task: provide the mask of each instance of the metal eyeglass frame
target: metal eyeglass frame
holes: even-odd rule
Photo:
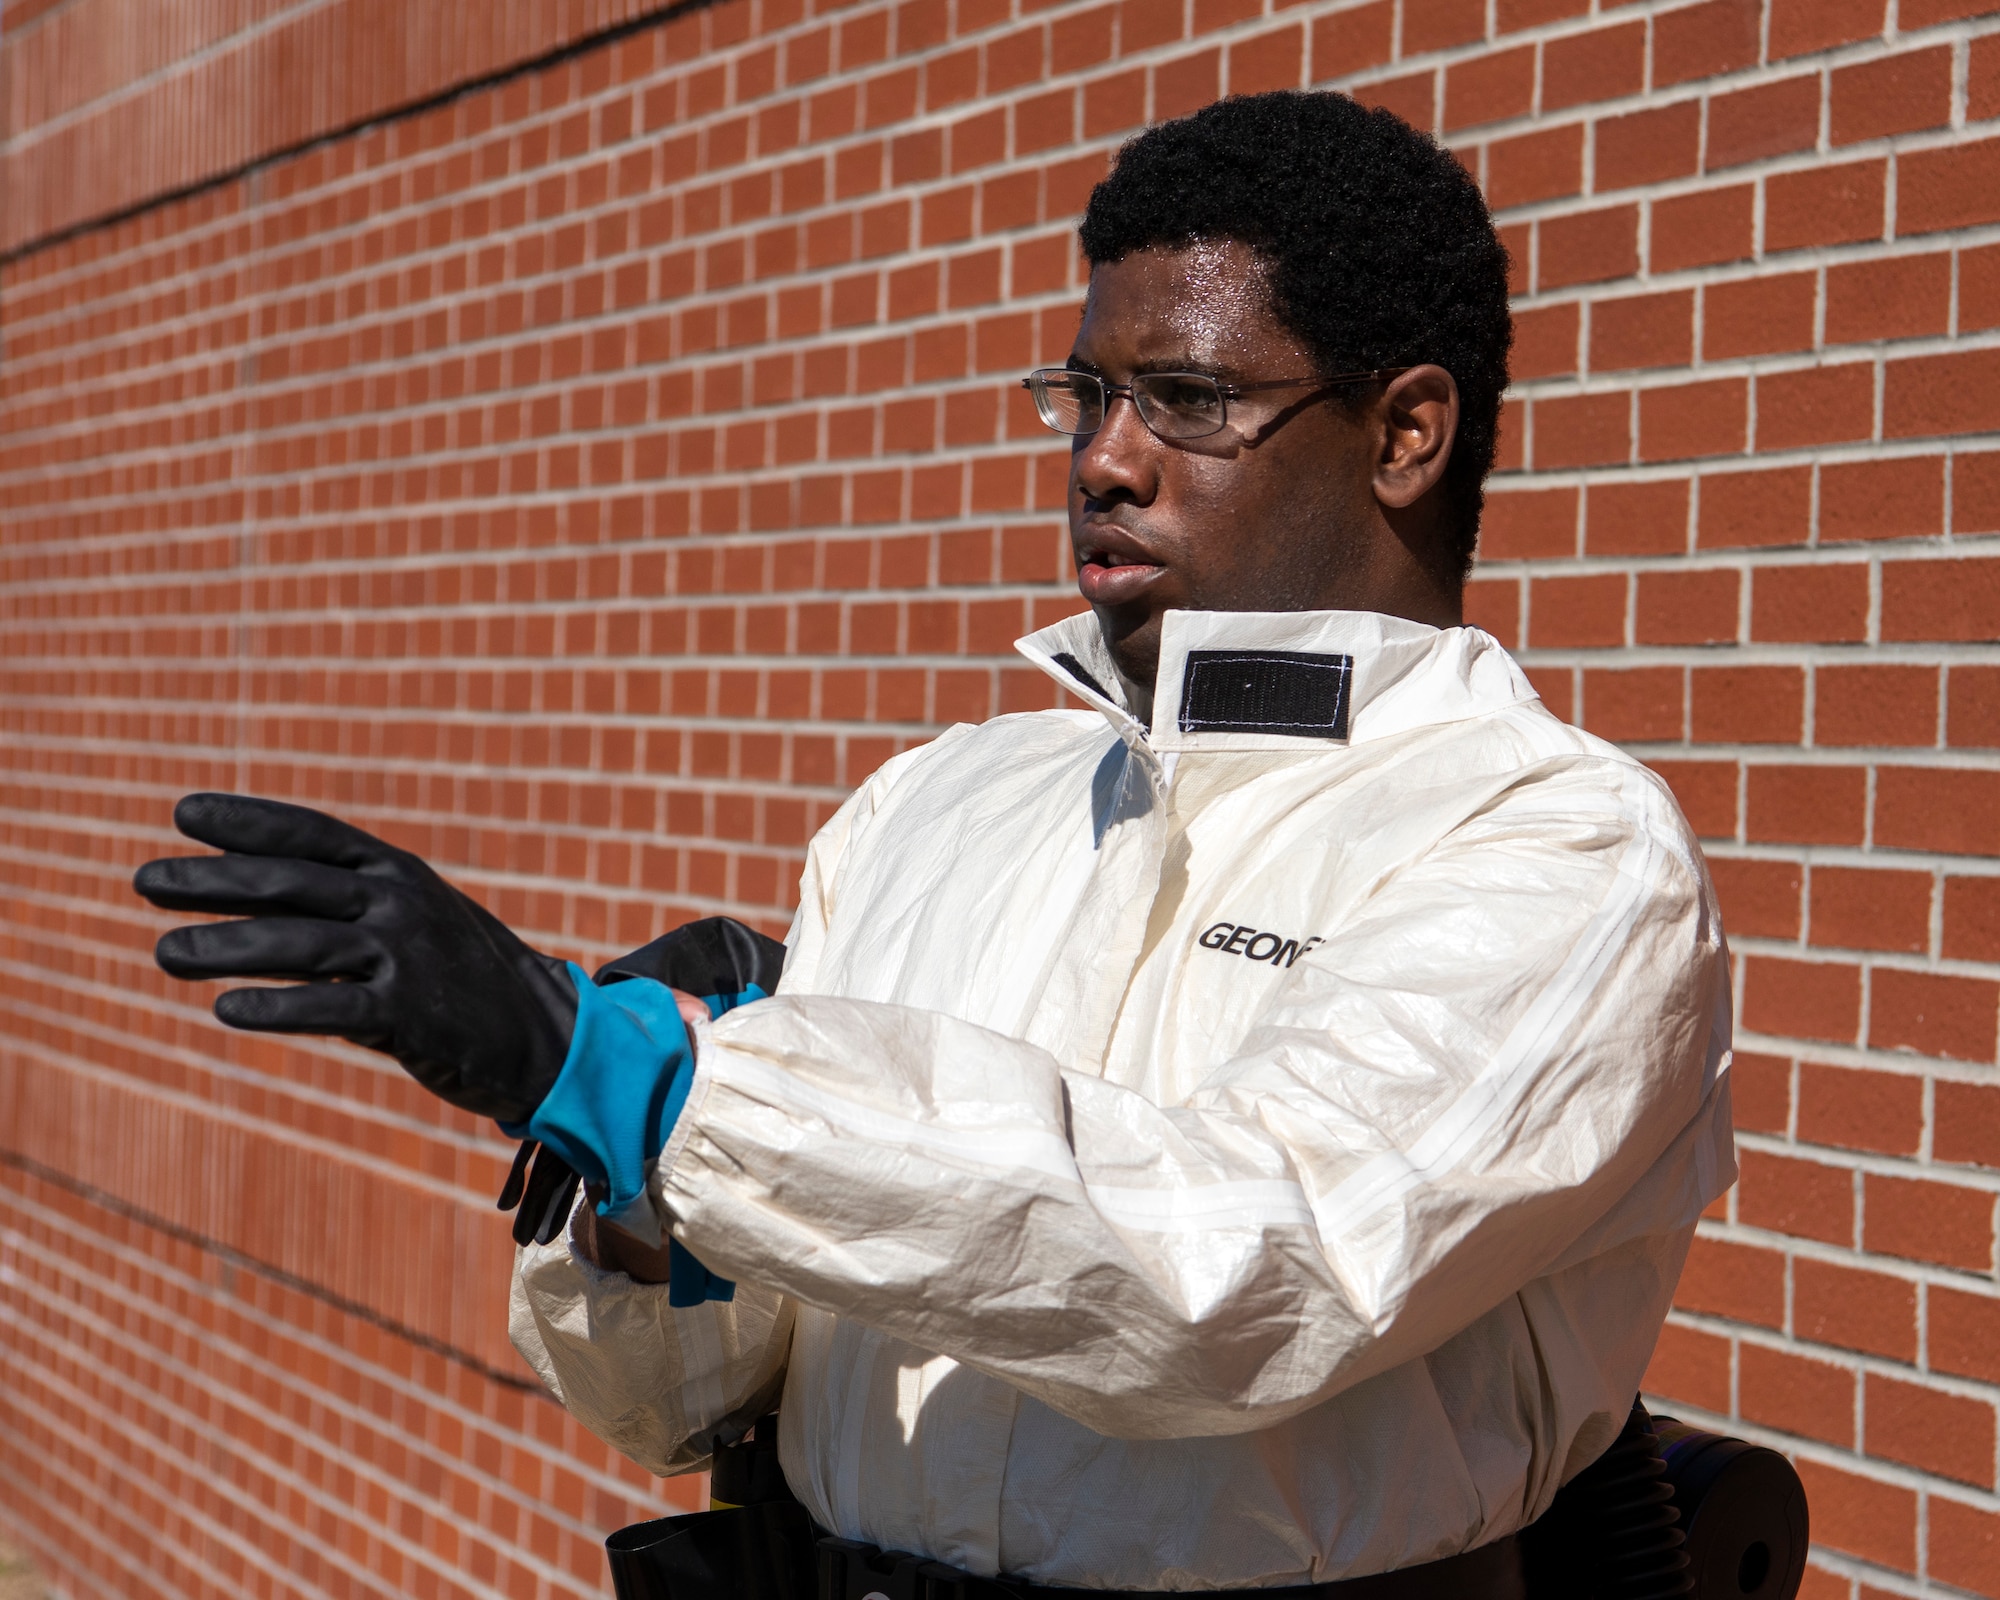
[[[1142,423],[1158,438],[1171,443],[1212,436],[1227,426],[1229,400],[1251,392],[1306,387],[1315,391],[1296,404],[1303,404],[1319,393],[1351,384],[1397,376],[1408,368],[1385,368],[1321,378],[1275,379],[1244,383],[1227,383],[1203,372],[1159,372],[1139,374],[1131,385],[1113,385],[1097,374],[1069,368],[1037,368],[1019,382],[1035,399],[1038,416],[1051,431],[1073,438],[1085,437],[1101,429],[1117,396],[1129,397]],[[1220,403],[1215,425],[1190,433],[1163,433],[1148,416],[1138,388],[1149,380],[1193,380],[1214,387]],[[1043,405],[1036,381],[1056,377],[1093,380],[1104,393],[1099,422],[1090,428],[1064,429],[1053,422]]]

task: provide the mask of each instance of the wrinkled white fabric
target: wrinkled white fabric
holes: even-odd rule
[[[763,1403],[782,1364],[781,1461],[822,1525],[978,1572],[1088,1588],[1227,1589],[1321,1582],[1443,1558],[1518,1529],[1616,1435],[1650,1355],[1699,1211],[1734,1179],[1727,1092],[1730,1003],[1723,935],[1699,852],[1665,787],[1629,756],[1553,718],[1491,637],[1358,613],[1170,613],[1150,729],[1097,687],[1118,682],[1090,617],[1068,620],[1019,647],[1092,706],[962,726],[884,766],[814,840],[780,994],[699,1029],[696,1082],[651,1190],[677,1238],[741,1286],[737,1303],[668,1311],[665,1291],[591,1269],[562,1242],[521,1253],[513,1320],[516,1344],[581,1421],[654,1471],[684,1470]],[[1182,731],[1178,715],[1187,653],[1221,647],[1352,655],[1349,738]]]

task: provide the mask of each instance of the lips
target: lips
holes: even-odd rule
[[[1121,605],[1138,599],[1168,571],[1163,564],[1150,554],[1138,540],[1113,526],[1098,525],[1085,528],[1076,546],[1077,586],[1083,598],[1092,605]]]

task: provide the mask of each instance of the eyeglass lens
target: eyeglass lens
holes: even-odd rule
[[[1130,390],[1142,421],[1162,438],[1195,438],[1218,431],[1225,422],[1224,396],[1214,380],[1195,374],[1154,373],[1135,376]],[[1105,383],[1095,375],[1059,369],[1042,369],[1031,376],[1030,389],[1043,421],[1054,431],[1075,435],[1093,433],[1102,425],[1107,407]]]

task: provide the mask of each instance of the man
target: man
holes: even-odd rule
[[[532,1071],[503,1044],[423,1046],[325,983],[224,996],[244,1026],[327,1025],[391,1048],[464,1104],[504,1077],[498,1113],[575,1152],[609,1196],[519,1259],[512,1327],[520,1351],[585,1425],[657,1472],[686,1471],[778,1399],[784,1475],[817,1521],[841,1536],[1032,1584],[1143,1592],[1322,1585],[1399,1572],[1395,1595],[1520,1592],[1513,1536],[1620,1432],[1701,1210],[1729,1184],[1727,957],[1701,858],[1666,789],[1632,759],[1553,718],[1494,640],[1458,624],[1510,342],[1503,255],[1471,180],[1424,136],[1339,96],[1288,93],[1227,101],[1136,139],[1092,198],[1080,234],[1093,271],[1070,362],[1029,380],[1043,419],[1073,437],[1068,510],[1086,615],[1030,636],[1019,649],[1086,706],[958,727],[878,771],[813,841],[779,993],[715,1020],[645,980],[566,996],[549,964],[468,920],[425,935],[496,948],[488,1011],[546,1020]],[[218,930],[182,930],[161,951],[182,972],[372,973],[361,954],[248,958]],[[644,1236],[659,1226],[737,1293],[687,1306]],[[284,902],[368,925],[367,895],[315,879]],[[266,822],[195,830],[240,852],[280,856]],[[222,889],[141,875],[161,902],[223,907]],[[349,839],[328,871],[391,873]]]

